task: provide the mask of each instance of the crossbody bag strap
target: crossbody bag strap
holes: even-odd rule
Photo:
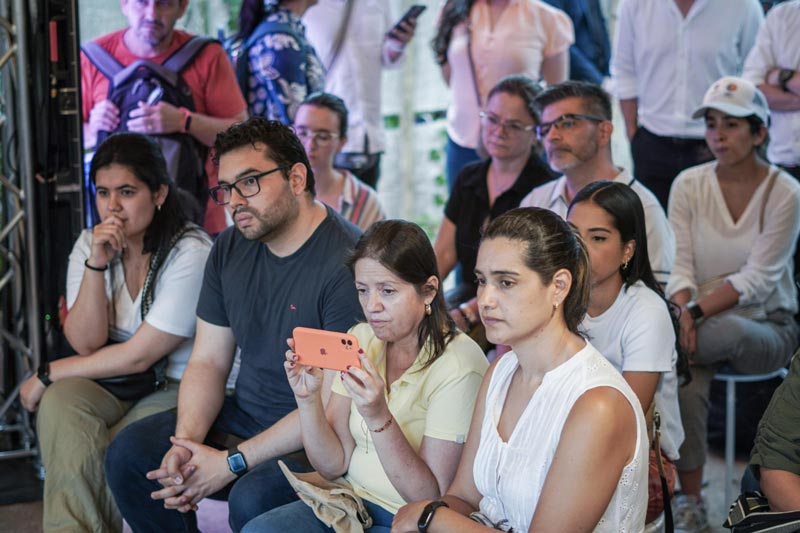
[[[351,16],[355,0],[345,0],[345,13],[336,35],[331,52],[328,63],[325,67],[326,72],[330,72],[337,60],[339,56],[344,39],[348,31]]]
[[[767,178],[768,182],[762,200],[761,208],[759,216],[759,234],[763,232],[765,214],[766,210],[766,206],[780,170],[776,169],[772,169],[770,173]]]
[[[661,485],[663,502],[664,528],[665,533],[673,533],[674,529],[673,518],[671,508],[671,503],[666,475],[663,464],[663,460],[660,443],[661,423],[660,413],[655,411],[653,417],[653,437],[652,448],[655,452]]]
[[[468,22],[466,26],[467,38],[467,53],[470,69],[472,75],[473,85],[477,103],[479,108],[482,108],[482,101],[479,90],[476,71],[472,51],[472,34],[471,23]]]

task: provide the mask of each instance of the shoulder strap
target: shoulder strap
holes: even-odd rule
[[[334,40],[330,55],[328,59],[328,63],[325,67],[325,72],[330,72],[330,71],[338,59],[344,39],[347,33],[352,12],[354,1],[346,1],[345,13]]]
[[[167,69],[173,72],[178,73],[182,72],[195,58],[202,50],[205,46],[215,41],[214,39],[204,36],[194,36],[184,44],[164,61],[162,65]]]
[[[483,107],[478,85],[476,70],[472,54],[472,33],[471,24],[469,21],[466,28],[467,34],[467,52],[470,70],[472,75],[473,82],[473,86],[479,110]]]
[[[777,169],[773,169],[770,173],[767,178],[768,182],[762,198],[762,202],[759,217],[759,234],[763,232],[765,213],[766,209],[766,205],[768,201],[778,175],[781,171]]]
[[[118,61],[104,48],[94,41],[88,41],[81,46],[81,49],[92,64],[108,79],[112,81],[116,74],[123,70],[123,65]]]

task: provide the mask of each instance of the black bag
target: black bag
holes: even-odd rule
[[[92,63],[109,81],[108,99],[118,107],[120,112],[120,122],[115,131],[99,131],[97,141],[98,145],[112,133],[127,131],[127,118],[132,110],[137,109],[140,101],[147,101],[152,94],[160,94],[158,100],[193,111],[197,111],[191,92],[181,74],[190,65],[205,46],[215,41],[209,37],[196,36],[185,43],[161,64],[144,59],[139,59],[125,67],[96,42],[90,41],[81,46],[82,51]],[[153,134],[151,136],[160,146],[165,159],[170,177],[177,187],[188,193],[179,197],[187,214],[195,214],[193,221],[201,223],[207,200],[208,179],[204,168],[209,149],[188,133]],[[200,213],[198,220],[196,213]]]
[[[143,372],[94,380],[100,385],[113,394],[119,399],[125,401],[136,401],[156,391],[164,388],[167,382],[166,371],[168,364],[168,355],[163,357],[147,370]],[[172,249],[176,244],[190,228],[185,228],[174,236],[166,247],[160,248],[152,255],[149,268],[142,287],[141,318],[143,323],[147,313],[152,305],[155,288],[156,280],[161,267]]]
[[[298,43],[302,46],[307,41],[298,35],[290,24],[274,21],[264,20],[256,27],[247,39],[239,39],[234,36],[227,39],[223,42],[223,47],[228,55],[233,65],[238,83],[245,98],[250,91],[249,82],[250,71],[248,52],[252,46],[266,35],[270,33],[281,33],[289,35]]]
[[[800,511],[776,512],[771,510],[765,497],[759,492],[748,492],[743,494],[731,505],[728,516],[723,526],[736,533],[755,533],[759,532],[782,533],[788,533],[800,531]]]

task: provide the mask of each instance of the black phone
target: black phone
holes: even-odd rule
[[[389,33],[390,35],[396,31],[400,30],[400,26],[405,22],[407,22],[412,19],[416,19],[419,15],[427,9],[427,6],[418,4],[411,6],[397,23],[392,28]]]

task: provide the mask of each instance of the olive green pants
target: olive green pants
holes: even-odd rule
[[[43,526],[44,532],[122,532],[122,519],[106,483],[103,462],[106,448],[117,433],[131,423],[150,415],[170,409],[177,405],[178,383],[169,382],[166,390],[158,391],[134,403],[122,401],[91,380],[83,378],[67,378],[56,382],[48,387],[41,401],[37,416],[37,429],[40,453],[45,468]]]

